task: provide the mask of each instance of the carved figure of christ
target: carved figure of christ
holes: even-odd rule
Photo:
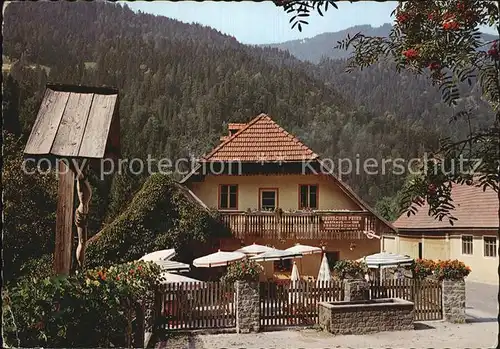
[[[89,209],[89,204],[92,196],[92,192],[91,187],[88,181],[83,172],[79,172],[77,176],[77,192],[78,198],[80,203],[75,212],[75,224],[77,228],[78,238],[78,245],[76,251],[76,258],[78,263],[80,267],[83,267],[85,258],[85,251],[87,239],[87,224]]]

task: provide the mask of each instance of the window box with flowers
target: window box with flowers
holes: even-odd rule
[[[461,281],[470,274],[471,268],[465,265],[462,261],[456,260],[447,260],[443,261],[439,260],[435,263],[434,269],[434,273],[436,277],[440,280],[444,280]]]
[[[412,270],[413,278],[415,279],[422,280],[432,276],[434,272],[436,263],[432,260],[426,259],[416,259],[410,268]]]
[[[436,261],[425,259],[417,259],[411,267],[412,268],[413,276],[416,279],[422,280],[428,278],[432,278],[440,280],[453,280],[457,281],[462,280],[470,274],[471,268],[467,266],[462,262],[458,260],[440,260]]]

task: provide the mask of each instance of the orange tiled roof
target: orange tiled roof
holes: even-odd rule
[[[202,161],[231,161],[258,162],[270,161],[271,162],[291,162],[318,159],[318,155],[277,124],[267,114],[260,114],[234,134],[202,158]]]
[[[424,229],[461,228],[495,228],[499,226],[498,213],[499,206],[497,193],[488,187],[484,193],[482,188],[473,186],[454,184],[451,194],[455,208],[452,214],[457,219],[452,227],[449,222],[445,217],[441,222],[433,217],[428,215],[428,207],[427,203],[423,206],[418,208],[418,212],[414,215],[408,217],[406,213],[402,215],[394,222],[394,226],[399,229],[415,230],[420,229]]]

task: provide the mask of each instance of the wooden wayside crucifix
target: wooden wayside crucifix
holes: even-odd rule
[[[76,250],[76,258],[79,265],[83,266],[87,236],[87,225],[90,201],[92,196],[91,188],[87,178],[89,166],[99,173],[108,173],[117,168],[116,163],[120,156],[119,115],[118,111],[119,107],[118,90],[111,88],[68,85],[47,85],[39,111],[24,151],[25,157],[40,163],[50,164],[58,171],[58,197],[56,217],[56,235],[54,257],[54,269],[57,274],[69,274],[71,267],[71,254],[73,238],[73,224],[75,224],[78,235],[78,246]],[[73,217],[75,181],[78,201],[78,205]]]

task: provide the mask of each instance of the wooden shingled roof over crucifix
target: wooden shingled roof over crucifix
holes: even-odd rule
[[[76,258],[81,268],[83,266],[87,236],[87,218],[89,211],[89,205],[92,195],[86,172],[89,163],[97,170],[104,170],[100,160],[107,159],[110,166],[120,157],[119,114],[119,105],[118,90],[113,88],[66,85],[47,85],[39,111],[24,151],[25,157],[33,159],[47,158],[50,163],[56,163],[59,181],[56,220],[56,243],[54,255],[54,268],[57,274],[69,274],[71,267],[71,251],[73,239],[73,211],[75,186],[75,177],[79,204],[74,214],[74,219],[78,235],[78,246],[76,252]]]
[[[119,156],[119,119],[117,115],[118,103],[118,93],[117,89],[66,85],[47,85],[43,100],[34,125],[25,149],[25,154],[39,156],[53,155],[58,157],[73,158],[89,158],[100,159],[110,156]]]

